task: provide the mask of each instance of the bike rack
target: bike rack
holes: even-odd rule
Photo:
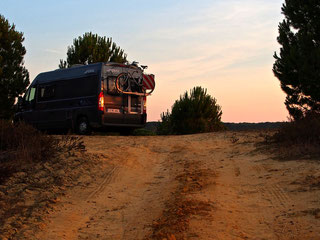
[[[133,95],[142,96],[146,96],[144,97],[151,95],[151,94],[154,90],[153,88],[150,92],[146,93],[132,92],[131,91],[129,92],[124,91],[120,89],[117,82],[118,82],[118,79],[121,74],[119,74],[116,79],[116,85],[115,83],[118,92],[123,93],[121,94]]]
[[[120,93],[130,95],[144,96],[148,96],[151,95],[152,92],[148,93],[144,93],[132,92],[125,92],[121,90],[117,87],[117,89]]]

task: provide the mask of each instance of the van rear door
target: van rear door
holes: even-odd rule
[[[130,94],[120,93],[119,92],[116,86],[116,80],[119,74],[126,73],[133,77],[141,75],[142,77],[142,71],[138,68],[119,65],[112,64],[110,65],[105,65],[102,72],[102,76],[104,97],[104,110],[103,123],[106,124],[124,126],[142,126],[145,122],[145,115],[143,109],[143,96],[139,96],[134,94]]]
[[[103,122],[108,124],[122,124],[123,122],[124,104],[124,100],[122,96],[118,93],[115,85],[116,77],[117,76],[108,76],[104,78],[103,79],[103,90],[102,90],[104,94],[104,109]]]
[[[125,95],[124,98],[125,102],[124,111],[124,120],[123,120],[125,124],[143,124],[143,98],[142,96],[132,95]]]

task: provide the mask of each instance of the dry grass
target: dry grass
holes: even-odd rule
[[[29,166],[33,163],[41,161],[45,161],[53,157],[57,149],[58,141],[54,137],[43,134],[32,127],[23,123],[19,123],[16,125],[4,120],[0,120],[0,184],[5,182],[13,173],[18,172]]]
[[[4,120],[0,120],[0,184],[5,182],[14,173],[22,171],[31,167],[36,163],[50,161],[55,158],[56,155],[64,151],[78,150],[83,151],[85,148],[81,139],[74,136],[63,136],[61,139],[51,135],[47,135],[42,133],[31,126],[22,122],[15,125],[10,122]]]
[[[308,114],[305,118],[287,123],[283,124],[283,126],[272,136],[266,136],[266,142],[274,146],[277,155],[282,158],[292,158],[301,157],[308,158],[320,155],[320,114]]]
[[[65,189],[71,187],[81,184],[78,180],[81,176],[99,165],[98,159],[93,159],[85,153],[85,147],[81,138],[74,136],[59,136],[47,135],[40,132],[28,125],[21,123],[14,125],[8,122],[0,121],[0,140],[1,145],[0,152],[1,156],[0,163],[0,239],[31,239],[24,236],[29,236],[33,234],[32,229],[39,229],[42,225],[43,217],[53,211],[55,203],[63,196]]]

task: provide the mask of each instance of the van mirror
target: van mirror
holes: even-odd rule
[[[20,95],[18,98],[17,104],[15,106],[16,110],[19,111],[23,109],[25,100]]]
[[[23,99],[20,95],[18,98],[18,106],[22,106],[23,102]]]

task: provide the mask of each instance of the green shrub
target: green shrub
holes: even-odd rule
[[[167,112],[161,114],[161,122],[159,122],[157,129],[157,134],[162,135],[166,135],[173,134],[173,130],[171,118],[171,114],[167,109]]]
[[[188,94],[187,90],[184,95],[180,96],[180,99],[175,101],[171,113],[168,110],[166,113],[162,113],[161,118],[161,122],[158,128],[158,134],[188,134],[208,132],[216,131],[224,129],[224,125],[221,121],[221,116],[222,114],[221,107],[217,104],[216,99],[207,94],[207,90],[200,87],[194,87]]]

